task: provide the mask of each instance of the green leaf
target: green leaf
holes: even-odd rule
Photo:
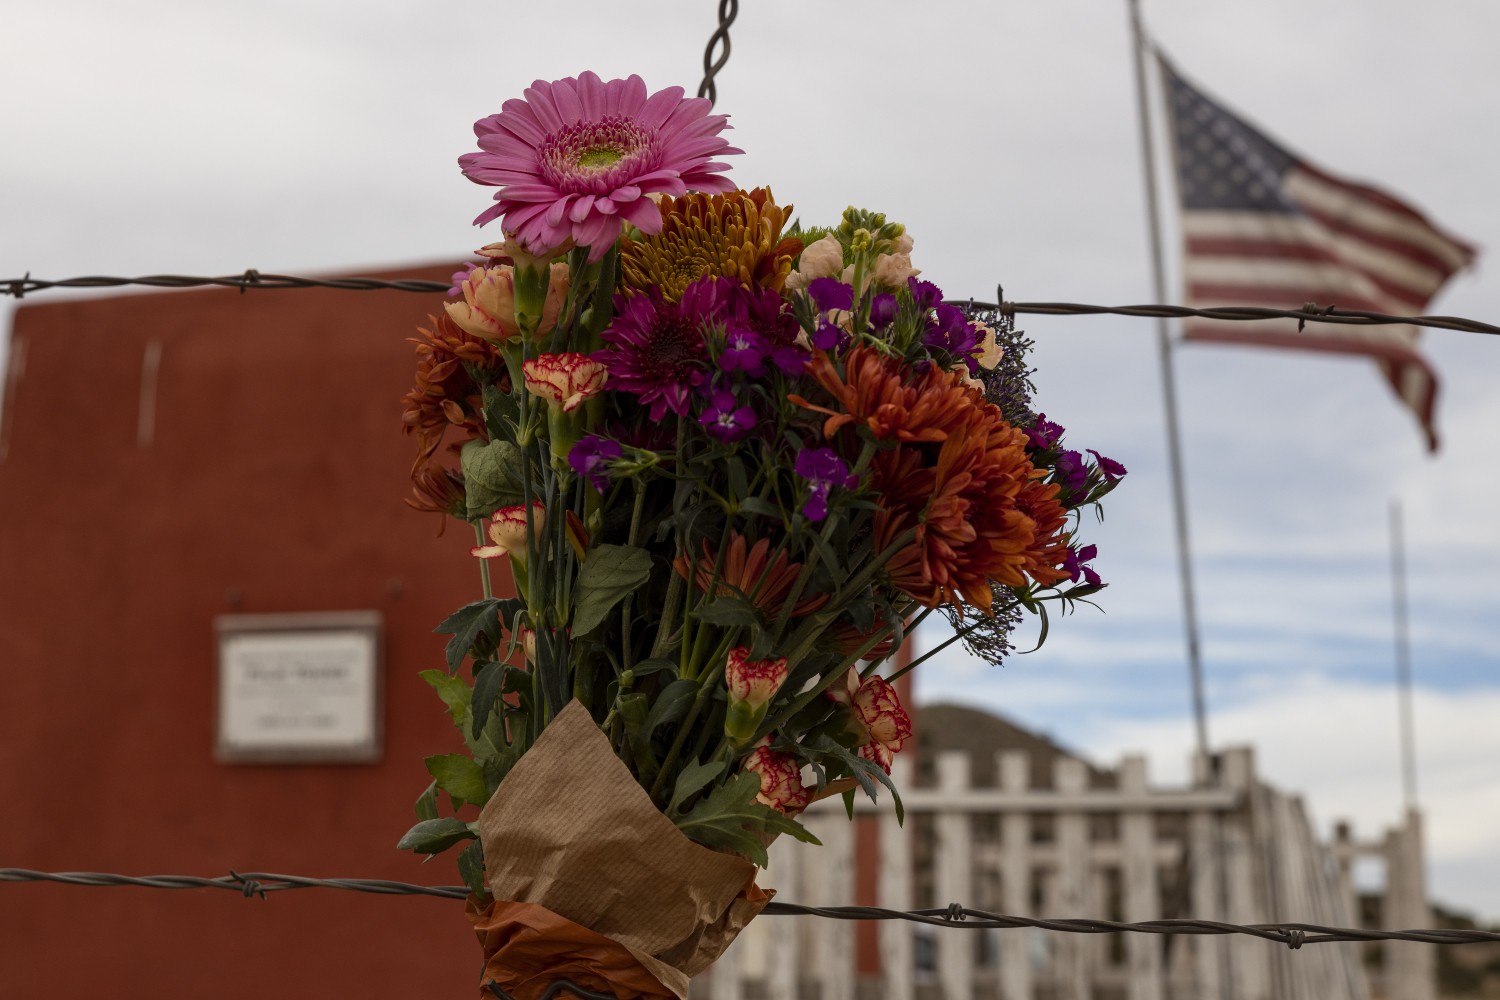
[[[758,497],[747,497],[739,501],[739,508],[741,512],[763,516],[784,521],[785,515],[781,508],[773,503]]]
[[[884,769],[840,744],[831,737],[824,734],[809,744],[791,744],[790,748],[815,765],[827,767],[831,764],[840,764],[873,802],[878,800],[877,782],[891,792],[898,823],[904,823],[904,807],[894,784]]]
[[[737,456],[732,456],[723,463],[722,467],[727,474],[728,481],[730,485],[730,496],[737,497],[746,496],[749,492],[748,478],[743,461]]]
[[[657,672],[666,671],[675,675],[679,669],[679,662],[663,658],[651,658],[636,663],[632,669],[634,675],[637,679]]]
[[[590,549],[579,570],[574,589],[574,611],[572,621],[572,634],[574,638],[585,636],[596,628],[620,600],[647,583],[651,569],[651,557],[647,550],[637,547],[604,544]]]
[[[694,608],[690,615],[694,618],[724,628],[730,628],[740,626],[755,626],[760,624],[759,616],[753,604],[744,598],[733,594],[722,594],[709,601],[701,604]]]
[[[466,605],[448,617],[434,629],[435,633],[453,635],[446,647],[446,655],[449,672],[455,673],[472,648],[481,632],[497,643],[503,631],[499,611],[501,601],[493,598],[486,598]]]
[[[451,817],[419,821],[398,841],[397,849],[432,855],[447,849],[466,839],[473,839],[475,835],[464,821]]]
[[[418,676],[427,682],[449,708],[449,713],[453,718],[453,724],[463,731],[463,723],[468,717],[469,697],[473,696],[463,678],[457,678],[445,670],[423,670]]]
[[[835,586],[841,585],[850,575],[850,571],[834,549],[817,533],[809,532],[806,537],[811,543],[816,555],[829,574]]]
[[[425,759],[426,768],[433,777],[438,788],[449,793],[454,799],[483,805],[486,800],[487,790],[483,769],[473,759],[461,754],[434,755]],[[460,801],[455,801],[456,808]]]
[[[467,683],[461,678],[438,669],[430,669],[419,672],[419,677],[433,687],[448,708],[450,716],[461,731],[466,731],[465,723],[469,715],[472,692]]]
[[[675,784],[673,794],[667,809],[667,815],[674,815],[685,800],[702,789],[723,771],[726,765],[724,761],[713,761],[706,763],[692,761],[682,769]]]
[[[486,892],[484,863],[482,843],[476,839],[459,854],[457,863],[460,875],[464,883],[475,896],[484,896]]]
[[[1034,609],[1040,620],[1040,629],[1036,644],[1032,649],[1024,651],[1021,655],[1035,652],[1041,648],[1047,639],[1049,631],[1049,616],[1045,605],[1038,600],[1034,605]],[[1027,603],[1023,599],[1023,604]]]
[[[645,738],[649,739],[662,726],[678,722],[685,716],[688,709],[697,695],[699,689],[696,680],[679,679],[672,682],[658,695],[647,717],[644,729]]]
[[[762,868],[767,867],[768,859],[765,844],[777,834],[786,833],[801,841],[816,844],[820,843],[804,826],[778,811],[755,801],[760,788],[760,777],[753,772],[744,771],[705,797],[687,814],[676,820],[678,828],[692,840],[710,848],[738,853]]]
[[[419,820],[428,820],[438,818],[437,795],[436,781],[430,783],[414,804],[414,810]]]
[[[522,754],[524,749],[512,745],[480,760],[487,795],[482,801],[487,802]]]
[[[640,735],[644,729],[649,711],[649,702],[645,693],[631,692],[620,696],[616,703],[628,737],[628,743],[636,768],[637,776],[644,782],[648,782],[654,778],[658,765],[650,749],[649,737],[641,740]]]
[[[488,384],[483,387],[483,412],[490,438],[503,438],[519,421],[519,409],[517,401],[512,394],[500,390],[498,385]]]
[[[471,702],[471,737],[475,739],[479,737],[493,710],[501,689],[506,669],[512,669],[504,664],[491,662],[485,665],[476,675]]]
[[[524,491],[522,479],[522,457],[519,448],[508,441],[496,439],[487,443],[473,440],[465,444],[461,451],[461,465],[465,480],[468,518],[473,519],[490,515],[498,508],[518,505],[524,503]]]

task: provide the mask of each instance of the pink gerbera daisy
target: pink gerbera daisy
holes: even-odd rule
[[[463,173],[476,183],[500,187],[493,206],[475,219],[478,226],[499,218],[530,252],[541,255],[572,241],[591,248],[591,259],[599,259],[620,235],[625,220],[649,235],[661,231],[661,216],[652,195],[680,196],[688,191],[729,192],[735,185],[720,174],[728,167],[710,157],[741,152],[718,134],[728,127],[726,115],[710,115],[711,102],[700,98],[685,99],[682,87],[671,87],[649,96],[640,76],[603,82],[595,73],[553,82],[535,81],[523,99],[506,101],[501,112],[475,123],[480,151],[459,158]]]

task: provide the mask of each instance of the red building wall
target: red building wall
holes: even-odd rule
[[[137,294],[80,301],[44,299],[16,313],[0,475],[0,867],[216,876],[234,870],[457,883],[450,856],[425,866],[393,845],[414,819],[410,803],[426,784],[423,756],[457,749],[457,734],[417,671],[442,664],[442,642],[432,626],[479,590],[468,534],[456,523],[436,539],[437,518],[404,507],[414,443],[400,434],[400,398],[410,384],[414,354],[404,338],[443,298],[396,292],[206,290]],[[473,995],[480,959],[457,901],[305,889],[252,900],[221,890],[104,889],[0,882],[0,998],[364,998]],[[376,609],[384,615],[384,756],[378,764],[230,765],[215,762],[216,614]],[[161,343],[153,435],[139,441],[143,356],[152,340]],[[420,268],[399,273],[445,280],[451,268]]]

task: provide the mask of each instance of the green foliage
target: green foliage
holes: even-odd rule
[[[461,450],[461,464],[465,482],[468,515],[470,519],[490,516],[496,509],[522,504],[524,500],[523,466],[520,449],[507,440],[496,439],[488,442],[473,440],[466,443]]]
[[[482,845],[477,839],[469,845],[458,855],[458,867],[461,878],[466,886],[475,896],[482,897],[486,895],[485,870]]]
[[[574,589],[574,607],[572,621],[572,634],[577,637],[586,636],[601,624],[612,609],[628,594],[645,585],[650,578],[651,556],[645,549],[633,546],[602,544],[591,549],[579,569]]]
[[[461,754],[447,754],[427,757],[424,765],[433,777],[437,787],[451,795],[455,810],[465,802],[483,804],[488,796],[483,769],[473,759]]]
[[[437,801],[437,782],[432,781],[414,803],[414,810],[418,820],[426,820],[437,819],[439,815]]]
[[[761,786],[759,776],[753,772],[743,771],[702,798],[694,808],[676,820],[677,826],[689,838],[708,847],[738,853],[762,868],[769,864],[765,845],[776,835],[788,834],[801,841],[814,844],[820,843],[804,826],[789,817],[755,800]]]
[[[817,737],[803,744],[791,744],[787,748],[816,767],[825,778],[829,771],[845,772],[856,781],[860,788],[873,802],[878,800],[877,782],[891,792],[898,823],[904,823],[904,808],[897,790],[887,773],[878,765],[861,757],[826,734]],[[846,807],[852,811],[852,803],[846,803]]]
[[[423,820],[414,825],[397,843],[397,850],[410,850],[417,853],[431,855],[439,853],[465,840],[475,838],[476,834],[470,825],[454,817],[447,817],[438,819]]]
[[[491,662],[485,664],[477,671],[471,699],[471,723],[469,735],[473,740],[479,738],[501,692],[507,671],[516,669],[506,664]]]
[[[430,669],[419,672],[419,676],[433,688],[447,707],[454,722],[461,730],[465,730],[465,725],[469,718],[472,692],[468,684],[461,679],[441,670]]]
[[[676,816],[682,805],[691,797],[699,792],[725,769],[725,764],[721,760],[704,763],[693,761],[686,765],[679,774],[666,811],[669,816]]]
[[[452,636],[445,648],[449,673],[455,673],[482,635],[493,645],[497,645],[504,631],[500,615],[502,601],[494,598],[486,598],[466,605],[448,617],[433,630],[439,634],[447,634]]]
[[[699,604],[691,613],[692,617],[709,624],[725,628],[759,626],[761,622],[760,616],[754,605],[745,598],[734,594],[721,594],[711,600]]]

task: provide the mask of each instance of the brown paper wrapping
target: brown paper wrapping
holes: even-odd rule
[[[771,897],[754,884],[755,866],[742,858],[717,852],[690,841],[653,804],[584,707],[576,701],[564,708],[511,770],[478,818],[488,885],[497,905],[471,917],[486,949],[486,975],[519,1000],[536,996],[556,978],[572,978],[567,970],[607,978],[621,967],[620,948],[661,985],[655,993],[624,974],[602,989],[574,980],[597,992],[614,992],[623,1000],[687,997],[689,979],[709,967]],[[509,908],[506,903],[534,904],[563,920],[532,932],[529,921],[543,919],[538,910]],[[506,969],[501,945],[514,949],[516,969]],[[546,951],[549,936],[557,945],[550,957]],[[550,979],[545,970],[548,961],[555,963]]]

